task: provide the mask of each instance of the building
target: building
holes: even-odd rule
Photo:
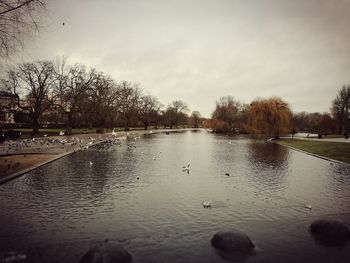
[[[9,124],[14,123],[14,110],[15,110],[14,106],[12,102],[14,97],[14,95],[8,92],[4,91],[0,91],[0,124],[3,123],[7,123]]]

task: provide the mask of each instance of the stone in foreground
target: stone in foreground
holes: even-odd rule
[[[255,246],[248,236],[243,233],[235,231],[220,231],[215,234],[211,240],[211,243],[215,248],[225,252],[249,252],[253,250]]]
[[[320,219],[313,222],[310,227],[310,231],[315,239],[320,242],[325,244],[332,245],[341,245],[346,243],[350,238],[350,234],[349,230],[346,225],[339,221],[333,220],[328,220]]]
[[[101,244],[93,247],[86,253],[80,261],[79,263],[129,263],[132,261],[132,257],[121,245],[107,242],[105,242]]]

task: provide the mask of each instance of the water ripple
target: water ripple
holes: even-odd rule
[[[350,250],[349,245],[340,250],[326,250],[313,242],[308,232],[308,226],[314,220],[320,217],[338,219],[350,223],[350,189],[349,166],[335,164],[276,145],[251,140],[244,137],[232,137],[216,136],[205,132],[151,136],[101,145],[71,155],[44,166],[0,187],[1,222],[0,229],[0,256],[10,252],[26,255],[27,262],[77,262],[88,248],[107,238],[122,243],[133,255],[136,262],[226,262],[211,248],[209,240],[216,231],[223,229],[238,229],[250,235],[259,248],[258,254],[245,262],[348,262]],[[212,203],[212,208],[203,208],[204,200]],[[181,170],[186,164],[191,164],[188,173]],[[306,203],[312,203],[312,211],[304,207]]]

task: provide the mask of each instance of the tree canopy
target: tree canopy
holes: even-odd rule
[[[338,132],[340,133],[344,132],[346,136],[349,134],[350,124],[350,87],[349,85],[347,86],[343,86],[339,91],[335,99],[333,100],[331,108],[331,113],[333,117],[336,121],[338,126]]]
[[[249,129],[252,134],[263,136],[267,138],[276,137],[282,134],[289,133],[291,129],[291,118],[292,114],[289,105],[280,98],[276,97],[274,97],[267,99],[258,99],[254,101],[250,104],[249,111]]]

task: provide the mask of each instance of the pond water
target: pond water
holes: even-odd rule
[[[245,262],[350,262],[350,244],[339,247],[327,247],[314,242],[308,231],[308,227],[315,219],[322,218],[338,219],[350,224],[350,169],[348,165],[335,164],[274,144],[251,140],[245,137],[232,137],[218,136],[202,131],[192,132],[151,135],[140,138],[121,141],[119,145],[104,149],[100,147],[72,154],[33,171],[0,187],[0,263],[10,251],[25,256],[17,262],[77,262],[90,247],[106,239],[119,242],[132,254],[135,262],[228,262],[217,254],[210,244],[210,240],[217,231],[235,229],[245,232],[259,248],[255,255],[245,259]],[[212,208],[203,208],[203,201],[212,201]],[[189,173],[182,171],[182,167],[190,164]],[[312,210],[304,208],[305,203],[312,203]]]

